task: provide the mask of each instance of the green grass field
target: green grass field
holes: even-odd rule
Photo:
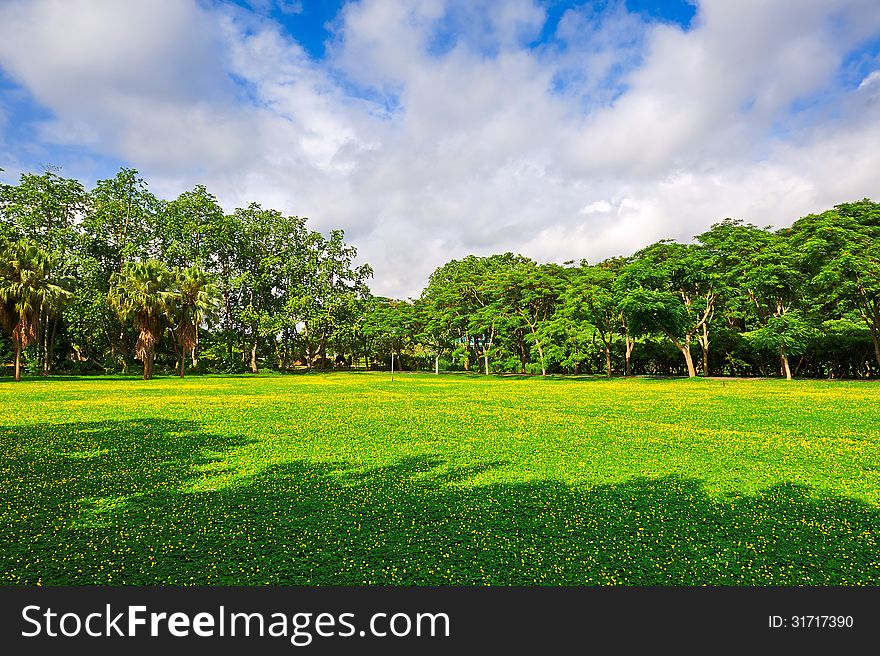
[[[778,585],[880,584],[880,384],[824,381],[483,378],[457,375],[338,373],[313,375],[168,378],[147,382],[130,378],[37,379],[0,382],[0,582],[7,584],[451,584]]]

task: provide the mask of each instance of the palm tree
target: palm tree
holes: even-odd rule
[[[198,340],[198,326],[206,320],[215,319],[219,306],[220,295],[217,287],[198,265],[177,272],[172,312],[177,326],[177,338],[181,349],[179,369],[180,378],[184,378],[187,354],[192,356],[193,366],[197,366],[196,351]]]
[[[165,265],[157,260],[147,260],[140,262],[130,262],[125,264],[121,272],[113,275],[108,300],[110,307],[116,311],[122,321],[131,320],[139,334],[136,346],[136,357],[144,363],[144,381],[152,378],[156,346],[161,338],[173,300],[173,293],[171,289],[173,277]]]
[[[15,381],[21,381],[21,352],[37,338],[41,318],[59,312],[63,300],[71,295],[65,280],[57,278],[52,274],[59,262],[59,256],[42,250],[34,242],[24,240],[4,245],[0,259],[0,322],[10,334],[13,342],[15,357]]]

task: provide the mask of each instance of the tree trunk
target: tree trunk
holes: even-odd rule
[[[195,338],[191,353],[191,359],[193,368],[196,368],[198,365],[197,353],[198,341],[198,328],[197,324],[194,328],[194,334]]]
[[[229,290],[224,291],[225,310],[226,308],[225,317],[225,326],[227,341],[227,354],[228,362],[231,363],[233,354],[233,338],[231,322],[231,302]]]
[[[52,372],[52,364],[54,357],[54,351],[57,333],[58,316],[56,316],[53,321],[48,346],[47,352],[46,373],[48,374]]]
[[[492,347],[493,341],[494,339],[495,327],[494,323],[493,323],[488,344],[484,351],[485,373],[488,377],[489,373],[489,361],[488,354]]]
[[[684,357],[687,367],[688,372],[688,376],[692,378],[696,376],[696,372],[688,343],[684,345],[678,345]]]
[[[38,327],[39,333],[39,339],[38,343],[39,347],[38,364],[41,371],[41,375],[46,376],[48,372],[48,332],[46,329],[48,322],[47,314],[41,307],[40,314],[40,322]]]
[[[186,360],[185,353],[182,353],[179,364],[179,376],[182,380],[185,376],[185,370]],[[183,351],[183,348],[180,349]]]
[[[686,335],[683,342],[678,339],[668,332],[667,331],[667,336],[671,339],[676,347],[680,350],[684,357],[687,366],[688,376],[692,378],[696,376],[696,373],[690,349],[690,335]]]
[[[256,337],[254,337],[252,342],[251,349],[250,365],[252,373],[258,373],[256,353],[257,353],[257,348],[258,342]]]
[[[128,374],[129,370],[128,353],[129,353],[128,346],[125,342],[125,333],[124,328],[121,328],[119,337],[120,351],[122,356],[122,360],[123,374]]]
[[[317,351],[316,355],[318,355],[321,363],[321,368],[326,370],[328,367],[328,361],[326,349],[327,337],[327,333],[325,328],[322,334],[321,340],[319,342]]]
[[[143,360],[144,367],[143,380],[149,380],[152,378],[153,368],[153,362],[154,354],[151,352],[145,354],[144,361]]]
[[[21,346],[17,344],[15,346],[15,357],[14,380],[18,382],[21,380]]]
[[[538,339],[536,337],[536,345],[538,349],[541,363],[542,376],[546,376],[546,372],[545,361],[542,347]]]
[[[784,350],[780,350],[780,355],[782,370],[787,380],[792,380],[792,375],[789,363],[788,357]]]
[[[309,327],[308,322],[304,322],[303,330],[304,354],[305,356],[307,369],[311,370],[315,354],[313,349],[313,345],[310,336]]]
[[[873,342],[875,358],[877,362],[878,366],[880,366],[880,338],[878,338],[878,329],[876,326],[872,326],[871,332],[872,342]]]
[[[435,375],[439,375],[439,354],[435,354]]]
[[[611,356],[610,347],[606,342],[605,346],[606,366],[606,373],[608,378],[611,378],[612,374]]]
[[[625,365],[625,374],[627,377],[631,375],[631,357],[634,347],[634,340],[627,334],[625,337],[626,342]]]
[[[702,328],[703,332],[702,336],[697,337],[702,350],[703,366],[703,376],[710,376],[709,363],[709,343],[708,330],[706,324],[704,323]]]

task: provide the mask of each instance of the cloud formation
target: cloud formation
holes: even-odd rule
[[[315,228],[341,227],[375,270],[374,292],[394,296],[417,295],[433,269],[452,258],[511,250],[542,261],[591,260],[630,253],[665,236],[686,240],[728,215],[761,224],[786,225],[804,214],[877,193],[876,171],[880,171],[880,62],[864,45],[880,37],[880,17],[872,0],[829,3],[818,0],[743,1],[701,0],[691,28],[647,20],[612,1],[606,9],[572,6],[551,26],[545,5],[532,0],[478,3],[461,0],[364,0],[346,5],[333,22],[324,58],[316,60],[268,15],[226,3],[210,4],[180,1],[14,0],[0,6],[0,68],[50,114],[36,119],[38,137],[46,146],[63,145],[83,157],[102,156],[137,166],[158,194],[169,197],[205,182],[228,209],[254,201],[311,219]],[[286,3],[293,21],[308,4]],[[63,172],[76,174],[76,154]],[[7,117],[5,133],[17,127]]]

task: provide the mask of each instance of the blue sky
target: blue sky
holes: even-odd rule
[[[417,295],[431,270],[453,257],[511,250],[544,261],[598,259],[632,252],[659,238],[688,239],[724,216],[738,216],[762,225],[782,225],[845,200],[877,196],[880,127],[880,14],[873,0],[678,1],[438,0],[129,0],[7,0],[0,5],[0,164],[2,181],[51,165],[89,185],[125,166],[138,168],[159,196],[169,198],[204,182],[228,210],[253,201],[309,218],[315,229],[342,228],[376,272],[376,293],[399,296]]]
[[[236,0],[234,4],[277,21],[314,58],[323,59],[325,55],[325,44],[333,38],[334,32],[333,27],[340,11],[346,3],[345,0],[272,0]],[[682,0],[629,0],[623,4],[627,10],[641,16],[647,21],[673,23],[687,30],[696,12],[696,4]],[[590,7],[597,13],[605,11],[610,3],[606,0],[592,2],[561,0],[549,0],[541,3],[546,12],[546,19],[536,37],[528,43],[534,47],[553,42],[555,29],[559,21],[567,10]],[[447,42],[455,39],[455,33],[441,29],[439,39]],[[447,25],[455,21],[446,21]]]

